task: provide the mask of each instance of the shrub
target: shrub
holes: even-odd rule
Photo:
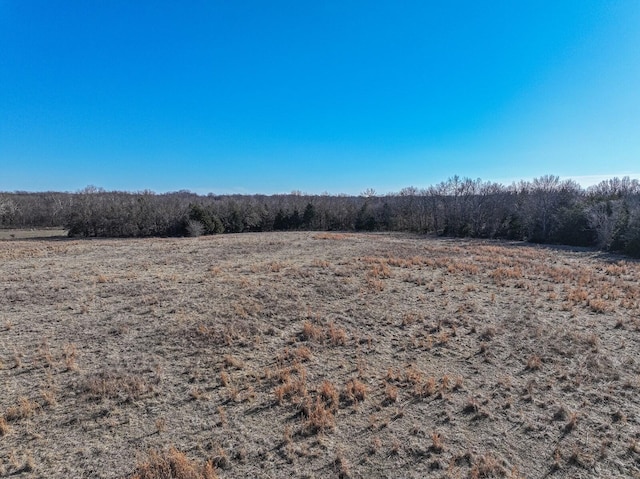
[[[200,221],[189,219],[186,225],[186,232],[189,237],[198,237],[203,234],[205,230],[204,225]]]
[[[195,227],[197,229],[202,228],[201,234],[209,235],[223,233],[224,231],[224,227],[220,219],[213,213],[209,210],[204,208],[198,204],[191,204],[188,219],[185,225],[186,233],[192,236],[189,230],[192,222],[196,222]],[[196,223],[201,223],[199,228]]]

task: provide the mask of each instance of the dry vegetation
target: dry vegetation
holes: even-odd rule
[[[29,239],[58,238],[62,238],[67,236],[67,230],[59,228],[17,229],[14,228],[10,229],[4,229],[0,228],[0,240]]]
[[[0,477],[190,478],[295,477],[591,478],[640,477],[640,264],[595,253],[492,242],[433,239],[387,234],[280,233],[231,235],[189,239],[0,242]]]

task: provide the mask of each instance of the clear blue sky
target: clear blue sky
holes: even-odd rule
[[[384,194],[408,186],[423,187],[457,175],[503,182],[552,174],[589,184],[603,177],[640,174],[640,0],[489,1],[262,1],[0,0],[0,191],[76,190],[90,184],[108,189],[169,191],[187,189],[201,193],[274,193],[300,190],[311,193],[358,193],[369,187]]]

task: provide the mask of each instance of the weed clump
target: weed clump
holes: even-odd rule
[[[534,355],[530,357],[527,361],[526,369],[528,370],[535,371],[540,369],[542,365],[542,361],[540,357],[539,356],[534,354]]]
[[[345,400],[352,404],[357,404],[365,400],[367,393],[367,386],[362,382],[354,378],[348,381],[344,389],[343,394]]]
[[[6,417],[0,416],[0,436],[4,436],[10,432],[10,427],[5,418]]]
[[[191,460],[183,453],[172,447],[166,452],[151,451],[147,460],[138,464],[134,473],[127,479],[217,479],[218,477],[212,462],[208,460],[204,465],[199,466]]]
[[[322,336],[322,330],[308,321],[305,321],[303,325],[303,330],[301,334],[302,339],[307,341],[320,339]]]
[[[128,402],[139,399],[153,392],[153,387],[141,377],[134,375],[103,371],[89,376],[85,380],[82,386],[83,391],[92,399],[119,399],[124,402]]]
[[[38,403],[31,401],[25,397],[20,397],[17,405],[9,407],[6,412],[4,417],[5,423],[8,421],[10,422],[31,417],[35,412],[38,407]],[[0,423],[0,428],[2,426]]]
[[[320,388],[319,395],[320,397],[329,408],[330,410],[335,411],[339,408],[339,393],[335,386],[331,382],[324,380]]]
[[[314,401],[311,397],[308,396],[302,410],[304,416],[306,417],[305,426],[308,432],[312,434],[323,433],[328,430],[332,430],[335,426],[335,415],[319,395]]]

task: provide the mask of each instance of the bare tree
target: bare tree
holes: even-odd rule
[[[597,237],[597,246],[602,249],[609,250],[621,225],[624,208],[624,204],[622,200],[607,200],[591,205],[587,211],[587,215],[589,223],[596,233]]]

